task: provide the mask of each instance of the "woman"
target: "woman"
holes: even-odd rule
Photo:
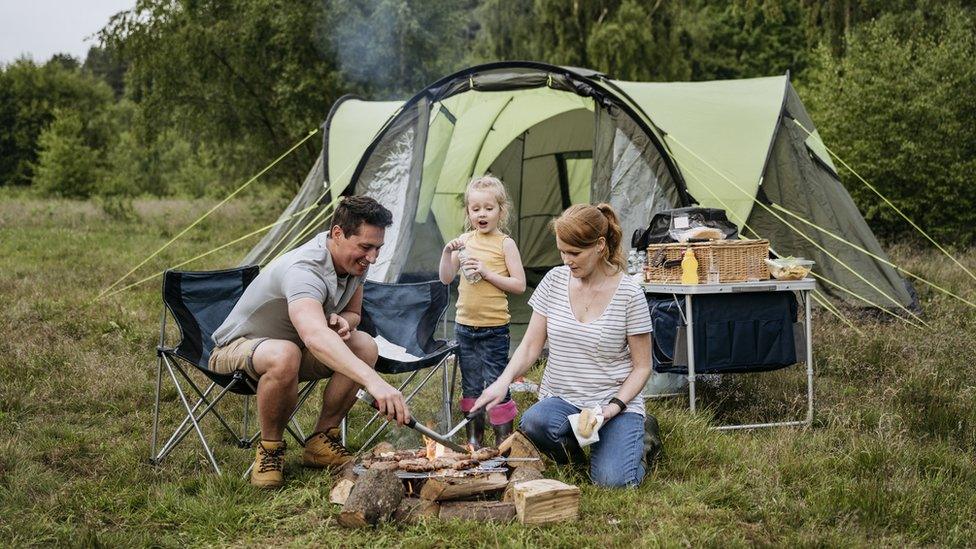
[[[559,463],[583,461],[585,457],[573,434],[567,416],[578,413],[584,408],[601,407],[605,421],[599,432],[600,440],[591,446],[590,478],[595,484],[609,486],[637,486],[644,477],[644,404],[640,393],[650,374],[651,321],[646,301],[641,287],[625,274],[621,242],[621,230],[616,213],[609,204],[572,206],[551,224],[564,265],[550,270],[528,301],[533,311],[526,334],[501,376],[480,395],[473,409],[490,408],[503,400],[512,380],[526,371],[539,357],[545,343],[549,341],[549,356],[539,391],[540,400],[523,414],[519,428],[540,449]]]

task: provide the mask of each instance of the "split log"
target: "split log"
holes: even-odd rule
[[[362,527],[376,524],[389,518],[391,514],[398,506],[403,497],[403,484],[394,472],[370,470],[364,473],[354,485],[343,507],[338,519],[340,525],[348,527]]]
[[[523,434],[519,431],[516,431],[499,445],[498,449],[501,455],[510,458],[517,458],[513,461],[507,462],[507,465],[511,468],[531,467],[541,471],[545,469],[545,465],[542,459],[542,455],[532,442]],[[525,461],[519,461],[519,458],[536,458]]]
[[[551,479],[541,479],[517,483],[514,487],[514,501],[518,518],[524,524],[544,524],[561,521],[577,519],[579,514],[580,491],[578,487],[570,485]]]
[[[397,450],[392,443],[386,441],[382,441],[373,448],[371,452],[373,456],[379,457],[381,454],[394,452]]]
[[[403,499],[393,514],[393,520],[399,522],[410,524],[415,524],[429,517],[437,517],[440,509],[440,504],[436,502],[413,497],[409,497]]]
[[[426,481],[420,493],[421,498],[433,501],[455,500],[475,496],[485,495],[503,490],[507,485],[508,481],[504,473],[493,473],[483,476],[461,477],[433,477]]]
[[[338,473],[337,478],[340,479],[347,479],[354,482],[357,480],[358,476],[354,471],[355,463],[351,460],[342,466]]]
[[[439,518],[445,520],[453,519],[466,520],[474,520],[484,522],[499,522],[503,523],[512,521],[516,515],[515,503],[492,501],[463,501],[461,502],[445,502],[440,505]]]
[[[515,484],[532,480],[536,480],[544,478],[540,470],[530,467],[521,467],[513,470],[509,478],[509,482],[503,494],[502,501],[510,502],[514,500],[514,488]]]
[[[330,493],[330,499],[331,503],[342,506],[344,505],[355,483],[354,481],[347,479],[340,479],[334,485]]]

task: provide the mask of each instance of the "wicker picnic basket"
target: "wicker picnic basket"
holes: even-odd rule
[[[691,248],[698,262],[698,283],[706,283],[710,266],[717,268],[720,283],[741,282],[751,279],[766,280],[770,277],[768,266],[764,260],[769,257],[769,240],[760,240],[714,240],[706,242],[650,244],[647,249],[647,265],[644,272],[646,281],[653,283],[680,283],[681,275],[681,260],[685,250]]]

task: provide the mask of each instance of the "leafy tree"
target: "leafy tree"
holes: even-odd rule
[[[117,100],[122,97],[124,90],[124,80],[127,67],[115,51],[107,47],[93,46],[88,51],[82,68],[85,72],[105,81],[113,90]]]
[[[674,54],[681,51],[680,37],[675,28],[677,10],[666,8],[659,2],[651,6],[635,0],[624,0],[616,12],[600,18],[594,25],[587,38],[587,49],[591,60],[595,66],[615,77],[631,80],[659,80],[686,79],[690,76],[691,68],[685,56]]]
[[[96,185],[100,170],[98,152],[88,145],[85,138],[85,126],[78,111],[58,109],[54,112],[55,119],[41,134],[38,140],[39,150],[37,165],[34,176],[35,187],[44,195],[74,198],[88,198]]]
[[[323,119],[328,105],[340,96],[338,72],[329,55],[315,38],[320,5],[314,0],[281,3],[268,0],[246,0],[232,5],[216,1],[173,2],[168,0],[139,0],[133,9],[115,16],[101,34],[106,46],[115,51],[128,66],[129,95],[139,103],[144,113],[146,142],[154,141],[153,133],[170,127],[196,139],[213,143],[245,143],[245,154],[225,160],[241,174],[252,172],[276,156]],[[317,153],[317,145],[311,142],[303,152],[289,159],[287,169],[293,176],[302,173]]]
[[[241,176],[252,174],[325,119],[329,106],[344,93],[359,92],[374,98],[398,96],[418,88],[449,67],[458,67],[464,51],[450,37],[465,35],[456,26],[471,1],[447,0],[428,2],[397,0],[304,0],[283,3],[272,0],[245,0],[232,5],[214,0],[187,1],[139,0],[132,10],[117,15],[101,33],[107,47],[117,52],[129,67],[129,93],[143,108],[148,132],[171,126],[192,141],[206,142],[225,154],[234,154],[225,161]],[[311,140],[301,153],[289,156],[282,176],[297,185],[319,151],[319,142]]]
[[[969,244],[976,242],[976,188],[972,184],[972,174],[976,172],[976,67],[971,60],[976,58],[976,18],[972,11],[953,6],[896,15],[890,14],[864,25],[850,36],[845,57],[836,60],[825,48],[820,50],[817,63],[801,91],[816,119],[826,142],[916,222],[948,243]],[[845,182],[871,226],[887,238],[910,237],[913,231],[900,217],[853,177],[845,174]]]
[[[39,66],[29,59],[21,59],[0,68],[0,185],[9,184],[25,185],[30,183],[33,175],[33,166],[37,160],[38,140],[41,133],[53,120],[57,109],[70,109],[89,117],[104,111],[111,101],[111,90],[102,82],[91,76],[83,74],[76,69],[65,68],[61,59]],[[88,135],[93,141],[87,145],[98,148],[99,144],[94,136]]]

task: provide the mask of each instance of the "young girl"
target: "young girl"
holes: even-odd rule
[[[525,275],[516,242],[502,231],[508,220],[510,201],[502,182],[493,176],[486,175],[470,182],[463,197],[466,210],[465,232],[444,247],[439,268],[439,278],[445,284],[450,284],[460,268],[463,275],[459,282],[459,296],[456,308],[456,339],[459,344],[462,396],[460,407],[463,413],[471,412],[476,399],[486,387],[495,381],[507,365],[510,340],[508,300],[506,293],[522,294],[526,287]],[[508,393],[504,400],[488,413],[497,444],[511,434],[517,407]],[[468,442],[476,447],[482,446],[484,431],[484,414],[480,414],[467,425]]]

